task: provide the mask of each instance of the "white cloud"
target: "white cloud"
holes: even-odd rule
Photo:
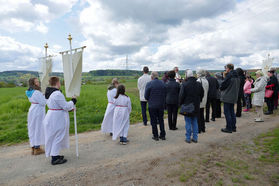
[[[39,23],[36,27],[36,30],[44,34],[48,32],[48,27],[46,27],[43,23]]]
[[[78,0],[68,0],[70,1],[62,0],[30,0],[0,0],[0,31],[3,30],[7,31],[11,33],[26,31],[38,31],[45,34],[48,30],[45,24],[54,19],[58,17],[63,15],[71,10],[73,6]]]
[[[29,70],[33,70],[38,69],[38,63],[37,58],[41,56],[43,51],[39,48],[29,45],[21,43],[13,39],[14,38],[0,36],[0,54],[1,71],[14,69],[12,70],[23,70],[21,69]]]
[[[276,57],[278,57],[279,25],[277,18],[279,14],[278,8],[279,2],[275,0],[259,1],[248,0],[238,2],[234,1],[219,3],[222,1],[187,1],[181,0],[163,1],[155,0],[146,2],[142,0],[129,1],[125,0],[116,1],[110,0],[89,0],[89,7],[83,10],[80,15],[80,24],[82,32],[87,41],[83,42],[88,44],[88,54],[85,59],[95,65],[85,64],[90,68],[99,69],[114,68],[124,68],[124,56],[129,53],[130,59],[130,68],[139,69],[144,65],[148,65],[152,68],[158,70],[163,70],[172,69],[173,66],[180,66],[182,69],[203,67],[209,69],[222,69],[226,63],[231,62],[238,66],[245,68],[251,68],[260,67],[262,58],[267,55],[267,48]]]

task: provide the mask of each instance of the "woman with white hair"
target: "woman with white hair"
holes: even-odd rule
[[[256,73],[256,76],[257,78],[254,84],[254,88],[251,89],[251,92],[255,94],[254,95],[252,101],[252,105],[255,105],[256,107],[257,117],[255,118],[255,122],[263,122],[263,109],[265,93],[265,87],[267,84],[267,78],[264,76],[262,71],[260,70],[259,69]]]
[[[186,136],[186,142],[189,143],[193,142],[196,143],[198,142],[198,127],[197,118],[199,114],[200,108],[200,102],[201,102],[204,95],[204,91],[202,85],[195,80],[197,79],[193,76],[193,72],[190,70],[186,70],[186,81],[184,81],[180,90],[179,98],[179,102],[181,106],[180,114],[184,115],[185,122]]]
[[[204,109],[206,105],[207,101],[207,97],[209,88],[209,84],[207,79],[206,78],[206,71],[201,69],[197,71],[197,81],[201,83],[202,86],[204,91],[204,95],[201,103],[200,104],[200,110],[198,119],[198,123],[199,133],[204,132],[205,132],[205,126],[204,113]]]

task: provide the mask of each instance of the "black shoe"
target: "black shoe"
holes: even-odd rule
[[[225,128],[222,128],[221,131],[225,133],[231,133],[233,132]]]
[[[197,132],[200,134],[202,131]]]
[[[159,141],[159,138],[157,137],[152,137],[153,140],[158,141]]]
[[[57,159],[51,162],[52,166],[53,165],[63,164],[67,162],[67,159],[59,159],[61,158]]]
[[[185,140],[185,142],[190,144],[192,142],[189,140]]]
[[[191,141],[195,143],[197,143],[199,141],[192,139]]]
[[[166,140],[166,138],[164,137],[160,137],[162,136],[158,137],[162,140]]]
[[[211,121],[215,121],[215,118],[212,118]]]
[[[63,154],[61,157],[59,154],[58,158],[63,160],[64,158]]]
[[[110,136],[113,136],[113,133],[110,133]]]
[[[266,112],[264,114],[266,115],[270,115],[274,113],[271,111]]]
[[[202,130],[203,133],[205,133],[205,130]]]
[[[232,129],[232,132],[236,132],[236,129]]]
[[[178,128],[176,127],[172,130],[178,130]]]

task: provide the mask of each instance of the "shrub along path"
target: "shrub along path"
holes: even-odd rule
[[[27,143],[11,146],[4,146],[0,147],[0,184],[21,185],[122,185],[190,185],[196,184],[201,185],[278,185],[279,181],[279,173],[278,144],[278,129],[274,130],[279,127],[279,116],[267,116],[264,123],[255,123],[253,120],[255,113],[244,113],[242,118],[238,119],[237,128],[238,132],[231,134],[220,133],[220,129],[225,125],[225,118],[218,119],[216,122],[207,123],[207,133],[199,135],[199,143],[195,144],[188,144],[184,142],[185,135],[184,121],[182,116],[178,118],[178,131],[169,131],[165,119],[165,125],[167,129],[166,141],[160,141],[156,142],[151,139],[151,129],[150,124],[146,127],[141,124],[130,125],[129,136],[130,144],[121,147],[118,142],[112,141],[109,135],[104,135],[99,131],[83,133],[79,135],[80,155],[78,161],[75,157],[75,146],[74,136],[71,136],[71,148],[62,152],[68,160],[66,164],[54,166],[50,165],[50,160],[43,155],[37,156],[31,156],[29,147]],[[273,130],[275,132],[266,133]],[[264,133],[268,134],[260,135]]]

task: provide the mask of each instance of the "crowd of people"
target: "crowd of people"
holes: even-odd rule
[[[150,118],[150,123],[152,127],[152,139],[156,141],[162,140],[166,140],[166,134],[164,122],[164,113],[166,109],[168,113],[168,124],[169,130],[177,130],[177,117],[178,113],[184,116],[186,133],[185,141],[188,143],[198,143],[198,134],[206,132],[205,122],[214,122],[221,117],[221,106],[223,103],[223,111],[226,121],[226,126],[220,130],[226,133],[237,132],[236,121],[236,117],[241,117],[242,112],[249,112],[253,105],[256,109],[256,115],[255,122],[264,122],[264,114],[268,115],[273,114],[273,110],[277,109],[278,101],[278,93],[279,87],[275,69],[269,69],[267,78],[260,69],[256,73],[256,80],[253,79],[251,75],[239,68],[235,69],[233,64],[227,64],[223,73],[219,72],[212,74],[205,70],[201,69],[195,73],[191,70],[186,70],[184,79],[180,76],[178,67],[165,73],[161,81],[158,72],[153,71],[150,76],[148,67],[143,67],[143,74],[138,80],[137,84],[141,108],[143,125],[148,126],[147,105]],[[68,161],[59,152],[65,148],[69,148],[69,112],[73,111],[77,102],[76,96],[67,102],[60,90],[60,81],[58,77],[51,77],[49,80],[49,85],[43,95],[38,78],[29,79],[29,88],[25,93],[31,103],[28,114],[28,133],[32,155],[37,155],[45,153],[46,157],[51,157],[51,165],[63,164]],[[107,94],[108,103],[101,127],[101,132],[111,134],[113,140],[119,139],[122,145],[128,144],[128,133],[130,122],[130,115],[132,108],[130,99],[125,93],[125,86],[120,84],[115,77],[108,87]],[[263,113],[264,102],[266,102],[268,107],[268,111]],[[45,115],[45,106],[48,105],[48,110]],[[45,151],[40,147],[45,144]],[[235,105],[237,106],[235,114]],[[160,133],[158,130],[159,124]]]
[[[164,127],[163,118],[164,114],[164,110],[167,110],[168,116],[168,122],[169,130],[177,130],[176,126],[178,111],[180,107],[180,114],[184,115],[186,132],[186,142],[190,143],[198,141],[198,133],[203,133],[206,131],[205,122],[214,122],[217,118],[221,118],[222,113],[221,105],[223,105],[223,111],[226,121],[226,126],[221,131],[227,133],[236,132],[236,118],[241,116],[242,112],[249,112],[253,105],[257,114],[254,122],[264,122],[264,114],[268,115],[273,114],[273,110],[277,109],[278,101],[278,92],[279,88],[277,75],[275,69],[271,68],[266,77],[260,69],[256,73],[256,80],[246,71],[240,68],[234,69],[234,64],[226,64],[224,72],[219,72],[212,74],[205,70],[201,69],[196,72],[195,76],[191,70],[185,71],[185,79],[181,78],[178,67],[174,67],[172,71],[165,72],[160,82],[157,72],[153,72],[148,76],[148,67],[143,67],[143,74],[138,80],[138,86],[142,111],[143,124],[147,125],[146,107],[148,103],[148,108],[151,122],[153,137],[156,141],[160,139],[165,140],[166,133]],[[264,102],[267,102],[268,111],[263,114]],[[158,135],[157,123],[160,127],[160,135]]]

